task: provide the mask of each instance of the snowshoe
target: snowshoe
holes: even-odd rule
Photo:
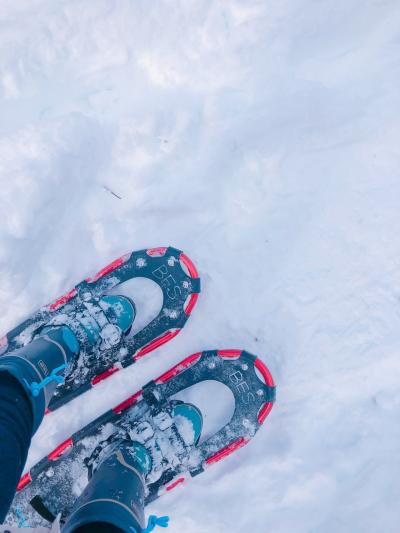
[[[262,361],[246,351],[234,350],[204,351],[192,355],[95,420],[66,440],[22,477],[18,486],[18,492],[6,520],[8,524],[18,524],[22,515],[27,524],[33,527],[49,524],[60,512],[62,521],[66,520],[96,466],[107,454],[111,446],[129,440],[144,447],[151,458],[151,467],[146,477],[146,504],[195,476],[249,442],[261,426],[270,412],[275,398],[275,385],[269,370]],[[233,415],[229,421],[207,439],[201,440],[202,414],[196,406],[176,400],[174,396],[197,384],[210,381],[220,382],[231,390],[235,403]]]
[[[63,326],[69,327],[77,337],[80,345],[79,355],[67,372],[64,383],[58,386],[49,404],[48,411],[53,411],[81,394],[116,372],[132,364],[145,355],[175,337],[181,330],[192,311],[200,291],[200,282],[196,268],[184,253],[172,247],[148,249],[130,253],[116,260],[101,270],[94,276],[83,281],[66,294],[50,304],[43,307],[1,339],[0,344],[1,357],[26,345],[34,339],[43,335],[51,328]],[[127,297],[108,294],[121,284],[134,278],[148,278],[159,286],[163,295],[162,307],[156,317],[136,334],[128,335],[135,316],[135,303]]]

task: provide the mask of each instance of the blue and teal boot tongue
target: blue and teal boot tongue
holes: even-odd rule
[[[120,343],[122,336],[127,335],[130,331],[135,315],[135,307],[133,302],[128,297],[115,295],[105,296],[97,303],[103,312],[107,322],[101,329],[100,333],[101,341],[100,350],[108,349],[118,345]]]
[[[123,335],[128,334],[135,318],[135,306],[133,302],[130,298],[119,295],[108,295],[102,297],[97,303],[85,303],[86,309],[82,312],[78,313],[75,318],[75,324],[79,324],[78,328],[80,328],[90,345],[95,346],[101,340],[100,349],[108,349],[119,344]]]
[[[132,325],[136,315],[135,306],[132,300],[126,296],[114,295],[111,295],[100,298],[99,305],[103,310],[109,320],[120,328],[123,334],[127,334],[129,331]]]
[[[172,415],[176,426],[187,444],[193,445],[197,445],[200,439],[203,426],[203,418],[199,409],[194,405],[187,403],[180,403],[175,405],[172,411]]]

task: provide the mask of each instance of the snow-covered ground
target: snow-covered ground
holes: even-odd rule
[[[352,533],[398,532],[400,528],[400,423],[400,150],[400,8],[398,0],[155,0],[1,0],[0,9],[0,327],[2,335],[39,306],[53,300],[83,278],[129,250],[171,244],[185,250],[198,265],[203,281],[203,294],[185,330],[173,342],[46,419],[31,444],[30,465],[81,426],[190,353],[213,347],[243,347],[261,356],[270,367],[278,386],[278,401],[265,426],[246,448],[152,505],[149,511],[172,516],[169,532]]]

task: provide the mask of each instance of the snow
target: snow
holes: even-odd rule
[[[277,403],[261,431],[247,447],[151,504],[147,512],[171,515],[170,533],[243,532],[397,532],[399,523],[400,467],[398,458],[400,397],[399,386],[400,265],[399,92],[399,9],[396,0],[300,1],[240,0],[138,1],[118,0],[2,0],[0,7],[0,196],[3,218],[0,228],[0,290],[1,336],[40,306],[68,291],[74,284],[128,251],[171,244],[184,250],[199,266],[203,293],[184,331],[166,346],[98,386],[95,390],[46,418],[33,440],[28,467],[76,430],[191,353],[208,348],[242,347],[262,357],[279,385]]]

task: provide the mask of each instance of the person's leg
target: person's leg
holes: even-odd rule
[[[62,533],[86,533],[102,531],[101,527],[105,527],[104,531],[119,533],[140,533],[145,527],[144,507],[145,493],[145,477],[151,467],[151,461],[149,453],[140,443],[125,442],[119,444],[115,449],[111,450],[107,457],[99,464],[83,493],[78,499],[70,516],[62,529]]]
[[[47,407],[57,386],[64,381],[64,375],[67,367],[79,355],[80,345],[76,336],[68,326],[47,327],[30,344],[0,357],[0,523],[3,522],[16,490],[17,484],[25,464],[31,438],[38,428],[43,418]],[[134,304],[124,296],[106,296],[100,301],[107,315],[114,320],[114,328],[118,328],[122,334],[127,334],[135,316]],[[104,329],[110,326],[106,321],[101,325],[94,320],[80,322],[77,317],[74,328],[83,330],[89,342],[96,346],[100,338],[105,342],[107,335],[103,339]]]
[[[51,396],[64,373],[64,368],[79,349],[75,336],[66,328],[59,328],[48,332],[46,336],[36,339],[29,345],[4,356],[0,358],[0,523],[3,522],[12,500],[26,461],[28,451],[32,436],[40,424]],[[51,375],[55,370],[54,377],[44,384],[47,376]]]
[[[2,523],[11,504],[19,480],[26,461],[29,446],[31,439],[33,424],[32,412],[30,402],[22,387],[14,377],[7,373],[0,373],[0,523]]]

